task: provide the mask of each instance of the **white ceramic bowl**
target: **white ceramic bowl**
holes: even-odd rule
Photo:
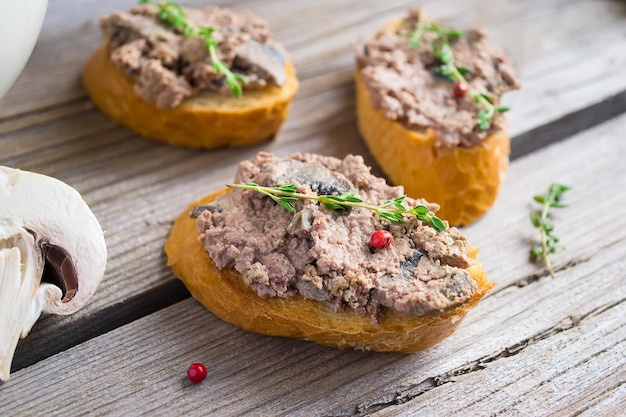
[[[22,70],[28,59],[39,35],[46,10],[48,0],[0,0],[0,13],[1,17],[0,28],[0,99],[12,85]]]

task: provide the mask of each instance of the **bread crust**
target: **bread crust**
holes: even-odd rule
[[[402,123],[387,118],[379,109],[375,108],[357,67],[355,76],[357,119],[359,130],[373,156],[392,182],[403,185],[408,195],[414,198],[423,198],[441,206],[438,216],[449,221],[450,225],[459,226],[468,225],[484,214],[494,203],[508,167],[510,148],[510,139],[506,131],[500,130],[493,133],[480,144],[471,148],[456,147],[451,149],[438,149],[435,145],[437,134],[434,129],[429,128],[422,131],[407,128]],[[388,31],[396,30],[402,21],[394,20],[382,29]]]
[[[108,47],[104,43],[94,53],[85,65],[82,74],[82,80],[88,94],[97,107],[115,121],[145,137],[174,145],[195,148],[214,148],[226,146],[247,146],[273,138],[288,115],[291,101],[298,90],[299,86],[293,65],[288,61],[285,66],[287,79],[284,85],[280,87],[269,86],[261,90],[245,90],[243,97],[224,96],[216,92],[207,91],[186,100],[175,108],[158,108],[154,103],[146,101],[134,92],[133,79],[112,64]]]
[[[341,348],[352,347],[365,350],[384,351],[395,351],[409,353],[427,349],[449,336],[456,330],[465,316],[495,284],[488,281],[485,271],[476,259],[477,250],[472,250],[471,256],[473,263],[470,272],[479,289],[466,304],[435,317],[415,317],[387,310],[381,320],[381,324],[373,324],[369,316],[362,316],[349,309],[340,313],[334,312],[332,303],[305,299],[299,296],[291,298],[261,298],[245,284],[241,275],[233,269],[218,270],[199,241],[195,221],[189,214],[194,206],[207,204],[228,190],[222,189],[191,204],[176,219],[165,245],[168,266],[172,268],[174,275],[181,279],[194,297],[217,316],[226,321],[246,330],[272,336],[282,336],[309,340],[322,345]]]
[[[468,225],[487,212],[494,203],[507,170],[510,147],[510,139],[505,131],[497,131],[486,138],[484,142],[472,148],[456,147],[450,150],[440,151],[435,147],[436,132],[430,128],[425,131],[410,130],[398,121],[389,119],[379,110],[375,108],[357,70],[356,76],[357,112],[358,125],[360,132],[372,154],[392,182],[402,185],[409,196],[416,198],[424,198],[441,206],[438,216],[449,221],[451,225],[459,226]]]

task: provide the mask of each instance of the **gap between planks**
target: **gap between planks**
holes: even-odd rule
[[[576,415],[593,408],[605,397],[618,390],[626,382],[618,376],[625,365],[620,360],[620,353],[626,344],[626,329],[624,323],[609,330],[612,334],[608,344],[597,341],[606,338],[605,322],[613,320],[618,323],[626,312],[626,298],[609,305],[600,306],[584,315],[567,317],[555,325],[496,353],[483,357],[455,369],[425,380],[415,385],[402,387],[390,398],[384,398],[355,406],[353,413],[332,413],[332,415],[361,416],[365,415],[382,416],[415,414],[428,415],[435,413],[448,416],[461,416],[481,410],[489,410],[490,415],[503,414],[532,413],[536,415],[554,415],[559,412],[568,415]],[[608,365],[608,371],[591,376],[593,380],[576,369],[598,359],[603,354],[603,367]],[[521,379],[532,380],[512,397],[513,385],[522,385],[517,381],[505,378],[507,374],[519,375]],[[591,347],[589,356],[578,358],[579,352],[567,345],[575,344],[578,349],[584,340]],[[543,378],[533,381],[528,371],[533,368],[545,370]],[[595,415],[615,415],[619,408],[608,405],[609,409],[596,410]],[[444,395],[452,401],[436,401],[440,390],[448,391]],[[552,404],[546,402],[556,391],[562,392]],[[579,333],[582,338],[575,338],[566,333],[571,331]],[[485,380],[498,382],[497,387],[495,383],[485,384]],[[577,362],[568,363],[572,358],[581,359]],[[558,385],[551,390],[550,385]],[[584,384],[579,378],[585,378]],[[560,362],[556,367],[553,362]],[[456,387],[445,386],[450,384]]]
[[[13,375],[12,380],[2,386],[4,397],[0,398],[0,413],[11,410],[26,415],[37,414],[55,404],[54,414],[80,413],[94,410],[106,414],[126,413],[160,415],[204,415],[215,413],[222,415],[359,415],[402,407],[407,414],[421,407],[448,407],[451,415],[513,407],[522,411],[548,415],[556,406],[573,405],[577,410],[602,400],[606,393],[599,383],[604,378],[614,380],[623,364],[619,347],[626,339],[624,316],[626,293],[619,286],[626,268],[621,245],[615,245],[579,269],[558,273],[555,280],[547,278],[532,286],[509,289],[483,301],[480,314],[472,312],[455,335],[430,350],[413,355],[383,354],[326,348],[307,342],[261,336],[239,330],[219,320],[194,301],[187,300],[60,354]],[[184,380],[184,368],[196,358],[210,364],[211,376],[204,384],[194,387]],[[580,403],[574,394],[559,403],[549,400],[560,396],[558,390],[549,391],[547,384],[563,378],[562,388],[587,392],[588,403]],[[525,382],[518,392],[527,394],[513,397],[505,386]],[[503,399],[489,403],[491,408],[475,406],[496,393]],[[484,373],[496,373],[498,384],[490,385]],[[526,395],[534,401],[543,398],[543,404],[524,405]],[[455,402],[442,402],[442,397],[457,398]],[[542,394],[532,395],[532,389],[542,389]],[[544,371],[547,377],[532,377]]]
[[[559,136],[553,136],[553,132],[548,131],[543,133],[547,140],[549,141]],[[522,154],[527,151],[516,151],[517,142],[518,144],[519,142],[521,147],[522,143],[515,140],[513,142],[513,148],[514,146],[513,152],[514,152],[513,156],[516,156],[516,152]],[[566,119],[566,121],[560,124],[560,126],[551,126],[557,130],[564,127],[568,126],[570,121],[571,122],[575,120],[570,120],[569,123]],[[537,131],[533,131],[533,135],[528,136],[529,140],[538,136]],[[295,141],[292,147],[298,147],[299,141]],[[541,142],[537,145],[542,146],[549,142],[545,142],[538,141]],[[606,110],[610,110],[610,102]],[[87,110],[86,114],[90,114],[91,110]],[[567,137],[564,134],[561,138]],[[72,117],[70,112],[68,117]],[[15,118],[11,120],[16,120]],[[348,87],[348,89],[350,88],[352,87]],[[600,102],[603,103],[605,102]],[[164,284],[167,285],[169,284]]]
[[[545,272],[538,266],[528,263],[521,268],[500,257],[499,250],[509,245],[517,245],[525,232],[536,233],[533,229],[524,227],[527,220],[527,202],[532,194],[528,195],[528,200],[520,200],[521,182],[528,188],[528,181],[524,177],[535,164],[545,164],[545,162],[534,162],[549,160],[557,155],[568,154],[574,166],[582,166],[584,158],[590,157],[588,169],[604,170],[605,163],[612,164],[601,158],[616,140],[613,136],[626,126],[626,115],[535,154],[531,154],[513,163],[509,173],[509,177],[491,214],[466,229],[471,242],[477,243],[482,249],[480,257],[488,271],[499,270],[501,275],[516,277],[497,286],[494,292],[504,291],[511,286],[520,287],[534,283],[545,277]],[[32,335],[19,342],[12,371],[19,370],[106,332],[156,312],[190,296],[178,281],[171,280],[164,284],[155,287],[144,294],[137,295],[122,303],[116,303],[99,312],[88,315],[75,322],[53,326],[48,326],[56,317],[46,316],[36,324]],[[566,270],[576,263],[583,263],[595,254],[574,246],[567,251],[568,262],[559,256],[554,264],[558,272]],[[506,230],[508,238],[503,245],[490,242],[493,229],[485,225],[486,220],[504,224],[514,224],[518,226]],[[604,226],[592,224],[586,217],[590,214],[587,209],[580,212],[581,219],[575,218],[576,213],[569,212],[571,217],[568,221],[572,223],[585,222],[600,233],[604,233]],[[589,184],[594,181],[603,182],[601,177],[582,174],[576,178],[579,195],[584,184],[588,184],[588,190],[596,190]],[[610,235],[608,228],[603,243],[595,243],[595,250],[601,250],[614,244],[607,236],[620,240],[618,235]],[[624,173],[619,171],[620,165],[616,164],[617,172],[605,172],[605,176],[615,176],[624,182]],[[580,195],[574,205],[582,205],[593,198],[593,192],[590,196]],[[571,175],[567,162],[556,162],[560,171]],[[584,234],[588,233],[586,229],[567,231],[574,241],[578,233]],[[625,205],[624,196],[617,194],[614,205]],[[613,211],[601,218],[608,222],[619,213]],[[540,176],[536,173],[531,186],[536,187]],[[619,150],[609,156],[619,158]],[[171,274],[156,269],[154,273]],[[544,191],[540,189],[533,189],[536,194]],[[592,138],[594,146],[589,145]],[[157,250],[161,245],[156,242]],[[513,207],[506,209],[506,204]],[[500,208],[504,202],[505,208]]]

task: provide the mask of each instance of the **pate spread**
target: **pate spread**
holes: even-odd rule
[[[117,12],[107,17],[101,18],[100,25],[109,49],[112,63],[134,79],[135,93],[162,108],[175,107],[185,99],[206,90],[230,94],[224,75],[216,72],[211,63],[204,40],[199,37],[186,37],[180,29],[174,29],[158,19],[158,9],[150,5],[133,7],[129,12]],[[286,80],[285,66],[286,54],[280,45],[271,40],[266,21],[247,13],[237,14],[228,9],[215,6],[199,9],[183,8],[187,20],[197,27],[211,27],[216,29],[212,36],[218,43],[218,56],[233,72],[241,75],[245,81],[243,87],[247,89],[259,89],[269,86],[281,86]]]
[[[375,322],[386,309],[417,316],[436,315],[467,302],[478,288],[468,272],[471,262],[467,240],[458,229],[451,227],[441,233],[414,217],[407,217],[405,222],[391,222],[381,219],[375,211],[359,207],[346,210],[329,210],[315,201],[301,199],[294,202],[296,213],[291,213],[263,194],[254,191],[237,189],[220,196],[209,206],[196,210],[199,239],[208,254],[218,268],[234,268],[260,297],[287,297],[301,296],[307,299],[332,302],[338,312],[347,306],[360,314],[369,314]],[[361,157],[349,155],[343,159],[307,154],[296,154],[284,159],[260,152],[255,159],[240,164],[235,177],[236,184],[250,182],[271,187],[292,183],[299,193],[323,195],[353,193],[369,204],[380,205],[403,194],[403,187],[388,186],[384,179],[373,176]],[[368,246],[373,232],[382,229],[390,231],[394,238],[393,243],[385,249],[375,249]],[[439,208],[425,201],[406,198],[405,205],[423,204],[433,211]]]
[[[451,81],[436,71],[440,65],[428,41],[432,33],[423,33],[426,40],[418,47],[410,45],[410,34],[415,30],[420,11],[414,10],[392,30],[387,28],[375,34],[356,55],[361,78],[374,106],[388,118],[400,122],[410,129],[424,130],[430,128],[437,132],[436,146],[445,147],[471,147],[479,144],[496,130],[503,130],[505,122],[503,115],[496,111],[489,129],[481,130],[477,125],[477,116],[482,106],[469,96],[460,99],[454,96]],[[481,29],[472,29],[451,44],[455,65],[469,71],[465,76],[471,89],[487,94],[494,105],[499,105],[501,94],[521,87],[508,59],[502,51],[493,51],[488,49],[485,32]]]

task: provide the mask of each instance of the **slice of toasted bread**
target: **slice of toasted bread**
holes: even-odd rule
[[[357,116],[359,130],[372,154],[392,182],[403,185],[408,196],[424,198],[440,205],[438,216],[449,221],[451,225],[467,225],[482,216],[494,203],[507,168],[510,148],[510,139],[505,131],[497,131],[490,135],[480,144],[471,148],[456,147],[439,153],[435,146],[436,133],[432,128],[421,131],[409,129],[399,122],[388,118],[375,107],[357,69],[356,74]]]
[[[214,148],[226,146],[247,146],[273,138],[287,116],[291,101],[299,88],[294,68],[289,61],[285,66],[287,79],[282,87],[269,86],[261,90],[244,90],[244,97],[232,97],[209,91],[188,99],[174,108],[158,108],[154,103],[146,101],[135,93],[132,78],[111,63],[107,46],[103,45],[96,50],[83,69],[82,78],[87,92],[94,103],[112,119],[145,137],[170,144],[195,148]]]
[[[306,299],[299,296],[288,298],[262,298],[244,283],[242,276],[233,269],[218,270],[199,241],[195,220],[189,216],[193,207],[207,204],[227,190],[220,190],[193,203],[176,219],[165,245],[168,265],[172,267],[173,273],[183,281],[193,296],[216,315],[226,321],[246,330],[272,336],[282,336],[310,340],[322,345],[342,348],[351,347],[365,350],[411,352],[427,349],[449,336],[456,330],[465,316],[495,284],[487,280],[486,273],[476,259],[477,249],[472,250],[471,257],[473,261],[470,272],[477,285],[477,291],[467,303],[437,316],[417,317],[386,310],[379,324],[374,324],[368,315],[360,315],[349,309],[343,312],[335,312],[333,303]]]
[[[380,110],[375,107],[360,74],[360,70],[357,65],[355,77],[356,91],[356,105],[358,128],[373,156],[392,182],[403,185],[409,196],[422,198],[440,205],[439,216],[449,221],[450,225],[459,226],[468,225],[486,213],[494,203],[508,167],[510,148],[510,139],[505,129],[496,130],[478,145],[472,147],[436,148],[437,132],[431,128],[420,130],[408,128],[399,121],[389,119]],[[384,32],[395,32],[402,26],[402,19],[396,19],[387,23],[380,31]]]

